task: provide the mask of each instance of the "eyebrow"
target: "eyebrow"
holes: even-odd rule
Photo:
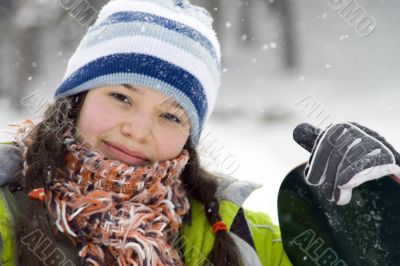
[[[176,108],[180,109],[185,110],[178,102],[174,101],[173,103]]]
[[[171,98],[169,99],[163,103],[169,105],[175,108],[181,109],[181,110],[185,111],[185,110],[182,106],[182,105],[178,103],[178,102]]]
[[[138,93],[144,93],[142,92],[138,89],[128,84],[123,84],[121,85],[128,89]],[[168,102],[173,104],[174,106],[175,107],[179,109],[185,110],[179,103],[174,100],[170,99],[172,100],[169,100]]]
[[[143,92],[142,92],[138,89],[128,84],[123,84],[121,85],[127,89],[131,90],[137,93],[143,94]]]

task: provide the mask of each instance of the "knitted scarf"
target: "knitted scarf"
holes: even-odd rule
[[[175,159],[143,166],[130,166],[115,160],[109,160],[99,153],[89,150],[82,145],[73,137],[72,129],[67,129],[63,135],[63,141],[68,151],[65,161],[66,167],[64,171],[58,170],[49,172],[57,172],[52,176],[48,176],[44,190],[44,202],[54,223],[57,230],[68,237],[74,244],[78,243],[82,247],[79,254],[85,265],[110,265],[109,258],[113,260],[112,265],[183,265],[177,251],[167,242],[171,237],[177,234],[182,224],[182,217],[189,211],[189,202],[179,177],[189,158],[188,152],[185,150]],[[23,148],[23,158],[26,158],[26,151],[32,141],[28,136],[34,125],[30,120],[24,120],[24,126],[19,128],[16,138],[17,144]],[[24,167],[28,167],[25,160]]]

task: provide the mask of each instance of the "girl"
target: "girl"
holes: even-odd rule
[[[36,124],[29,120],[16,126],[16,134],[12,142],[1,144],[1,189],[0,214],[3,221],[0,226],[2,259],[4,265],[240,265],[291,265],[283,250],[278,229],[265,214],[251,212],[240,207],[242,203],[255,187],[253,184],[213,175],[200,166],[196,148],[205,122],[212,112],[220,82],[220,48],[211,24],[211,18],[205,10],[184,0],[115,0],[109,2],[101,11],[95,24],[90,28],[71,58],[64,78],[55,93],[55,101],[46,111],[42,120]]]
[[[29,120],[14,126],[16,130],[13,140],[0,146],[0,248],[3,265],[176,265],[291,265],[280,241],[279,229],[273,225],[267,215],[244,210],[240,205],[255,188],[253,184],[213,175],[200,166],[196,148],[205,122],[211,113],[215,102],[220,80],[220,49],[207,12],[185,1],[174,0],[114,0],[105,6],[70,60],[65,77],[55,93],[55,101],[46,111],[42,120],[36,124]],[[304,127],[299,133],[308,144],[317,140],[306,173],[306,181],[312,185],[322,186],[322,191],[329,200],[344,204],[350,200],[352,189],[366,181],[390,174],[400,176],[399,155],[386,141],[375,132],[353,123],[341,123],[317,133]]]

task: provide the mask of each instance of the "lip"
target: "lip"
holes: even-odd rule
[[[115,143],[108,141],[103,141],[107,149],[109,154],[113,156],[116,159],[122,161],[126,163],[135,165],[144,164],[148,162],[148,160],[145,155],[139,152],[127,149]]]

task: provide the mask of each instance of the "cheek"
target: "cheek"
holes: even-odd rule
[[[188,136],[187,136],[181,132],[170,132],[165,130],[160,134],[158,135],[157,140],[157,146],[158,150],[157,155],[157,160],[161,161],[173,159],[177,157],[181,152],[188,138]]]
[[[97,145],[98,138],[114,127],[117,121],[112,109],[107,106],[100,101],[89,101],[82,108],[78,122],[78,126],[79,134],[84,137],[86,141],[95,146]]]

